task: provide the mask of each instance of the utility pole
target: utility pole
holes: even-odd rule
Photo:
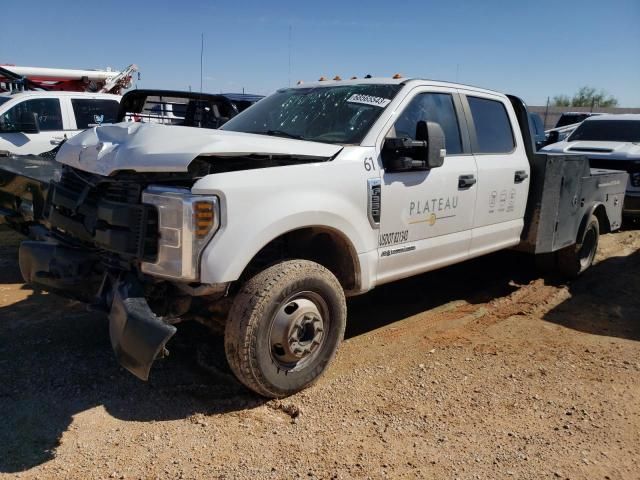
[[[547,97],[544,119],[544,129],[547,129],[547,120],[549,108],[550,101],[550,97]]]
[[[203,92],[203,60],[204,40],[204,35],[205,34],[201,33],[201,42],[200,63],[200,94],[204,93]]]

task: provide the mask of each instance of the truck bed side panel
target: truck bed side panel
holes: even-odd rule
[[[537,154],[532,157],[531,167],[532,177],[521,244],[516,249],[532,253],[550,253],[561,249],[575,242],[582,221],[587,213],[593,209],[595,205],[601,204],[605,206],[612,230],[619,228],[627,174],[623,172],[590,169],[588,158],[581,155]]]

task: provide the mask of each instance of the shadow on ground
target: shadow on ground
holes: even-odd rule
[[[0,309],[0,408],[3,420],[0,424],[0,472],[20,472],[52,459],[61,437],[68,428],[74,415],[100,405],[115,417],[127,421],[160,421],[185,418],[197,413],[213,414],[253,408],[262,404],[264,400],[248,392],[233,378],[224,358],[222,339],[214,336],[198,324],[183,324],[170,343],[171,356],[155,364],[149,383],[139,381],[116,364],[109,342],[107,321],[102,314],[87,313],[83,306],[53,295],[27,290],[24,299]],[[373,292],[350,300],[347,339],[454,300],[465,300],[471,303],[482,303],[508,294],[537,277],[529,257],[511,252],[504,252],[378,288]],[[638,255],[601,262],[586,278],[570,286],[576,297],[549,314],[548,320],[581,330],[606,335],[626,333],[627,329],[616,320],[608,327],[599,324],[595,326],[579,323],[579,311],[601,301],[595,296],[588,301],[579,299],[600,276],[638,267]],[[626,280],[620,279],[602,299],[603,304],[612,297],[624,293],[638,298],[637,279],[633,291],[621,290]],[[0,273],[0,285],[21,282],[17,268],[4,268]],[[639,311],[636,301],[621,306],[620,315],[626,318],[631,310]],[[637,338],[638,330],[632,330],[629,338]]]
[[[569,284],[571,297],[551,310],[544,316],[545,320],[576,330],[591,334],[636,340],[640,340],[640,250],[628,256],[610,257],[591,267],[580,279]]]

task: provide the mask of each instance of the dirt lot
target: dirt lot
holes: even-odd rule
[[[150,383],[142,383],[117,366],[110,349],[106,319],[62,298],[33,291],[22,284],[16,263],[18,236],[0,231],[0,478],[436,478],[544,478],[599,479],[640,478],[640,231],[626,231],[602,237],[598,263],[581,279],[569,284],[536,275],[527,258],[510,252],[494,255],[441,271],[380,288],[350,301],[347,338],[329,372],[316,386],[287,400],[266,402],[245,390],[232,378],[222,355],[222,342],[196,325],[184,325],[170,344],[171,356],[155,365]]]

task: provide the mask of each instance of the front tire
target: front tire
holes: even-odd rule
[[[592,264],[596,254],[599,240],[599,223],[596,216],[591,215],[586,226],[581,239],[575,244],[565,248],[557,252],[558,269],[564,275],[570,278],[576,278],[589,268]]]
[[[335,356],[338,347],[343,338],[346,321],[346,303],[343,289],[335,276],[319,264],[304,260],[293,260],[280,263],[266,269],[247,281],[234,299],[225,328],[225,352],[231,369],[240,382],[260,395],[272,398],[282,398],[293,394],[313,384],[322,374]]]

